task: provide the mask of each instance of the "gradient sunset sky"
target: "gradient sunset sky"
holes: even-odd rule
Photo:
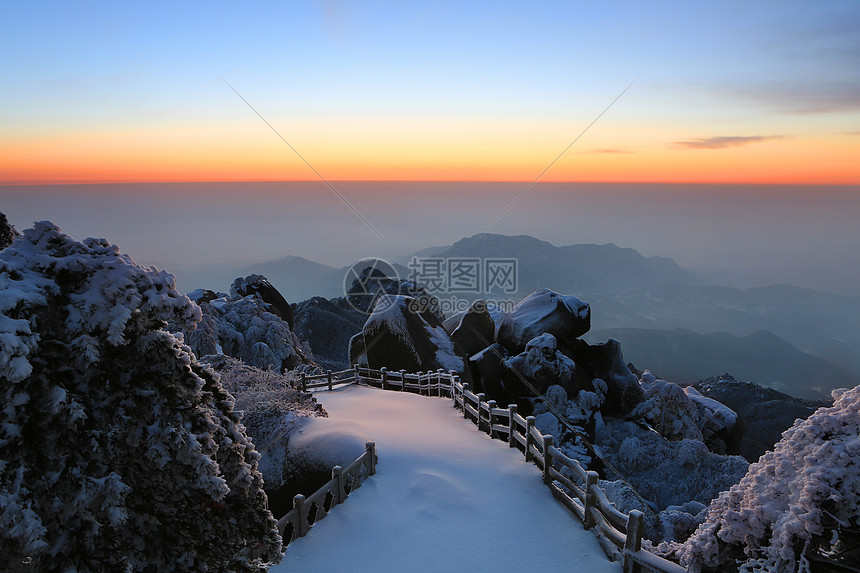
[[[860,184],[860,1],[691,1],[644,2],[196,2],[17,2],[4,4],[0,104],[0,183],[176,181],[314,180],[316,176],[225,82],[229,82],[324,177],[331,180],[531,181],[630,84],[636,82],[543,177],[543,181],[681,182]]]

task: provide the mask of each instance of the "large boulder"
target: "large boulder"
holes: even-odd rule
[[[530,340],[544,333],[552,334],[555,338],[563,343],[567,343],[588,332],[590,325],[590,308],[587,303],[574,296],[565,296],[544,287],[531,293],[504,316],[499,326],[497,340],[512,354],[522,353]]]
[[[469,308],[460,318],[455,328],[450,333],[451,338],[460,348],[468,358],[491,345],[494,341],[495,324],[492,317],[486,307],[485,301],[479,300],[472,304]]]
[[[471,356],[469,360],[469,365],[475,391],[485,393],[489,399],[495,400],[500,404],[507,404],[512,403],[514,397],[507,392],[503,381],[506,375],[506,366],[505,361],[507,357],[506,349],[498,343],[494,343],[483,350]]]
[[[270,306],[270,312],[276,315],[286,322],[292,331],[294,328],[294,312],[291,306],[274,286],[262,275],[253,274],[246,277],[235,279],[230,290],[231,295],[233,299],[245,297],[252,295],[256,295]]]
[[[352,363],[366,365],[371,368],[386,367],[390,370],[405,370],[409,372],[443,370],[453,370],[470,379],[466,370],[464,358],[442,326],[441,322],[433,312],[423,307],[417,299],[402,295],[384,295],[379,297],[373,310],[360,332],[350,340],[350,359]]]
[[[593,345],[588,344],[580,339],[576,339],[566,349],[570,354],[579,369],[582,369],[589,379],[599,378],[607,382],[608,390],[607,400],[603,411],[605,415],[620,417],[626,416],[638,404],[644,400],[645,396],[636,376],[632,373],[624,361],[620,344],[617,340],[613,339]]]

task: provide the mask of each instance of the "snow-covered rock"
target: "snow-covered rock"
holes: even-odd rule
[[[235,279],[230,288],[230,294],[233,299],[238,299],[252,296],[256,296],[269,305],[268,310],[286,322],[291,330],[294,328],[294,312],[291,306],[277,289],[270,283],[266,277],[257,274],[253,274],[246,277],[240,277]]]
[[[383,295],[377,301],[376,305],[364,325],[361,332],[350,340],[350,356],[352,363],[365,364],[372,368],[386,367],[390,370],[405,370],[409,372],[443,370],[453,370],[470,379],[463,356],[459,354],[453,342],[434,313],[424,308],[416,298],[400,295]]]
[[[701,417],[697,406],[689,397],[683,388],[676,384],[658,379],[647,370],[643,373],[640,383],[645,391],[645,400],[637,405],[631,413],[631,417],[645,420],[662,436],[673,441],[681,440],[687,438],[701,442],[703,438],[700,426]]]
[[[737,454],[739,445],[744,429],[743,423],[733,410],[714,399],[705,397],[694,388],[681,386],[655,377],[650,371],[646,370],[642,375],[639,382],[646,394],[646,399],[637,405],[631,413],[631,417],[644,420],[670,441],[688,438],[704,442],[711,451],[720,454]]]
[[[527,396],[534,397],[544,394],[549,387],[555,385],[561,386],[571,394],[573,393],[573,385],[576,367],[573,361],[558,350],[558,344],[556,339],[552,334],[544,333],[532,339],[526,344],[524,352],[505,361],[509,373],[504,381],[508,393],[513,396]]]
[[[506,350],[500,344],[496,343],[470,357],[469,362],[470,373],[474,383],[474,391],[484,393],[501,404],[507,404],[511,403],[512,398],[505,390],[504,380],[506,367],[505,362],[507,355]]]
[[[753,383],[736,380],[728,374],[698,381],[694,386],[702,395],[712,398],[729,407],[740,416],[739,424],[744,430],[737,452],[751,462],[755,462],[779,441],[783,432],[793,425],[797,419],[806,419],[820,407],[833,404],[801,399]]]
[[[566,296],[545,288],[533,292],[521,301],[503,317],[499,326],[497,339],[511,354],[519,354],[524,350],[528,342],[541,334],[548,333],[564,343],[572,340],[588,332],[590,325],[590,308],[587,303],[574,296]]]
[[[494,343],[495,329],[495,324],[492,317],[486,307],[485,301],[479,300],[472,304],[466,312],[461,315],[457,324],[450,333],[451,338],[461,349],[465,356],[470,357]]]
[[[372,312],[380,298],[387,295],[409,296],[417,301],[414,305],[433,314],[441,324],[445,318],[441,310],[438,299],[431,295],[420,285],[405,279],[398,279],[387,276],[379,267],[369,266],[361,271],[355,279],[346,294],[346,300],[353,308],[367,314]]]

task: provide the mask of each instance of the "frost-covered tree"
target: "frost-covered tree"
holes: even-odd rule
[[[702,441],[704,437],[699,427],[700,417],[697,407],[688,397],[683,388],[673,383],[658,379],[646,369],[639,382],[646,394],[646,400],[638,404],[631,413],[631,417],[643,419],[650,423],[659,434],[670,440],[681,440],[687,438]]]
[[[18,234],[14,227],[8,221],[6,215],[2,212],[0,212],[0,251],[11,244]]]
[[[280,555],[280,541],[257,468],[259,456],[235,413],[233,400],[212,370],[200,364],[181,340],[163,329],[167,321],[189,327],[200,318],[200,309],[176,290],[172,274],[142,267],[101,238],[75,242],[49,222],[39,222],[0,254],[0,571],[262,571]]]
[[[694,571],[721,567],[738,559],[743,559],[742,570],[779,572],[841,570],[836,564],[849,566],[846,570],[857,570],[860,521],[860,385],[850,390],[837,390],[832,393],[835,401],[832,407],[821,408],[806,420],[799,420],[787,431],[771,452],[764,454],[738,483],[711,503],[706,521],[680,550],[681,563]]]
[[[200,303],[203,318],[194,326],[185,329],[178,325],[171,325],[172,330],[183,331],[184,338],[196,355],[222,354],[242,360],[247,364],[260,368],[284,371],[313,363],[313,355],[308,345],[299,340],[286,321],[272,311],[271,305],[255,294],[244,296],[237,294]]]

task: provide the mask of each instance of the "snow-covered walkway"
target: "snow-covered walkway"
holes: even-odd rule
[[[617,573],[622,567],[607,560],[592,532],[585,531],[579,522],[553,498],[536,466],[525,462],[521,453],[477,431],[446,399],[353,386],[316,395],[331,417],[320,421],[330,429],[376,442],[379,460],[377,472],[305,536],[291,543],[281,564],[272,568],[271,572],[303,571],[444,572],[468,570],[542,571],[558,570]]]

